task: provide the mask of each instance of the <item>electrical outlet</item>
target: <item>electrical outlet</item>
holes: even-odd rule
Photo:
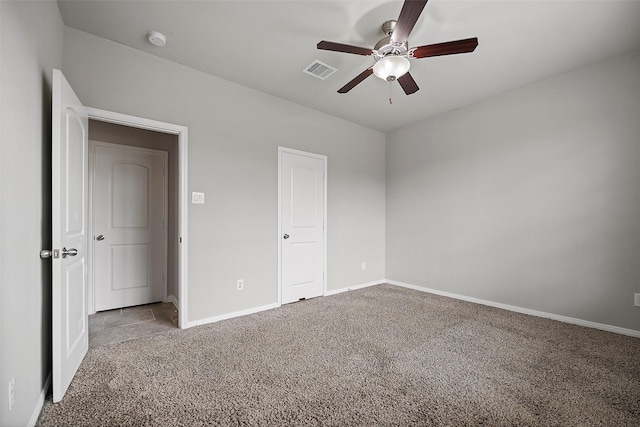
[[[237,290],[240,291],[244,289],[244,280],[242,279],[238,279],[237,282]]]
[[[634,296],[634,306],[636,306],[640,307],[640,293],[635,293]]]
[[[362,262],[362,263],[361,267],[363,271],[365,271],[367,267],[366,262]]]
[[[8,384],[8,410],[11,411],[13,407],[14,405],[15,407],[15,377],[12,377]]]

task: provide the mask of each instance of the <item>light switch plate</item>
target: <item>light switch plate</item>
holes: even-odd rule
[[[205,202],[205,193],[199,192],[192,192],[192,203],[195,204],[204,204]]]

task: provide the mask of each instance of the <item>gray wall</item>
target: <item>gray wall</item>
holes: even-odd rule
[[[161,150],[168,152],[168,183],[167,254],[167,296],[179,297],[177,287],[178,279],[178,200],[178,161],[178,136],[174,135],[93,120],[89,120],[89,140],[113,143],[123,145]]]
[[[0,1],[1,32],[0,61],[1,65],[0,128],[0,401],[0,426],[26,426],[38,405],[38,400],[50,371],[51,323],[50,261],[40,261],[39,254],[41,249],[50,247],[51,135],[51,89],[52,69],[62,67],[63,26],[56,2],[14,2]],[[8,381],[15,377],[15,408],[8,412]]]
[[[84,105],[186,126],[189,130],[189,191],[206,192],[206,205],[189,205],[189,299],[189,322],[277,302],[277,146],[283,146],[328,155],[328,286],[331,290],[384,279],[385,237],[385,135],[345,121],[123,46],[70,28],[65,28],[63,71]],[[235,291],[235,281],[240,278],[246,280],[243,292]],[[363,260],[369,266],[365,272],[360,269]]]
[[[621,327],[640,330],[640,308],[633,307],[633,293],[640,291],[640,52],[572,72],[392,133],[387,137],[387,278],[419,286]]]

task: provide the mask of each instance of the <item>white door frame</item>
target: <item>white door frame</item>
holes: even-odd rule
[[[277,236],[278,246],[278,305],[282,306],[282,237],[281,186],[281,178],[282,166],[281,161],[282,153],[288,153],[297,155],[301,155],[318,159],[323,162],[324,177],[323,181],[324,189],[324,226],[323,237],[324,241],[323,250],[323,296],[327,295],[327,232],[328,228],[327,207],[327,156],[279,146],[278,149],[278,232]]]
[[[179,204],[178,211],[178,315],[179,328],[184,329],[188,327],[188,206],[188,128],[183,126],[99,109],[88,107],[89,119],[99,121],[176,135],[178,136],[178,200]],[[93,290],[93,264],[89,261],[89,290]],[[91,293],[90,298],[90,310],[94,313],[93,296]],[[90,250],[90,261],[92,257],[92,245],[89,245]],[[93,230],[89,228],[89,236],[93,236]],[[90,220],[89,227],[93,226]]]
[[[94,199],[96,180],[96,151],[98,147],[115,149],[123,151],[132,152],[153,153],[157,155],[161,155],[163,159],[163,169],[169,172],[168,166],[169,152],[164,150],[113,143],[95,140],[89,140],[89,178],[90,182],[89,187],[89,212],[88,229],[93,230],[95,225],[94,204]],[[162,194],[163,199],[162,206],[164,218],[164,222],[162,244],[162,258],[164,263],[164,267],[162,287],[162,300],[167,302],[168,290],[168,236],[168,175],[163,173],[164,178]],[[89,313],[95,313],[96,304],[96,300],[95,276],[91,275],[90,279],[88,282]],[[96,262],[94,255],[95,241],[93,232],[88,238],[91,243],[90,258],[89,258],[92,272]]]

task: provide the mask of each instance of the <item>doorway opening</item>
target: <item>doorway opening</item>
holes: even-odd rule
[[[177,327],[177,304],[178,203],[178,139],[176,135],[93,120],[89,120],[89,223],[93,231],[88,242],[92,249],[90,260],[93,274],[90,282],[89,295],[91,312],[98,312],[89,316],[89,347],[114,343],[165,331]]]
[[[180,126],[102,110],[87,108],[89,115],[90,160],[89,186],[90,191],[88,231],[89,243],[89,272],[88,289],[90,324],[94,329],[107,329],[114,326],[124,331],[127,325],[140,323],[135,328],[131,337],[142,336],[171,327],[187,328],[187,207],[187,127]],[[160,218],[166,231],[161,247],[162,255],[151,262],[143,251],[135,249],[144,245],[131,244],[119,256],[125,267],[137,264],[149,265],[161,272],[162,289],[148,299],[131,299],[120,304],[119,300],[109,305],[97,304],[98,273],[96,256],[100,255],[95,245],[107,239],[97,227],[95,221],[95,187],[96,147],[115,147],[126,153],[128,149],[136,155],[157,154],[166,156],[166,163],[160,167],[164,178],[152,174],[142,180],[144,188],[150,180],[166,179],[164,220],[156,205],[142,206],[132,189],[126,189],[125,205],[132,205],[133,212],[124,210],[120,217],[135,222],[136,210],[149,209],[149,218]],[[113,187],[116,175],[129,178],[128,173],[136,174],[136,168],[130,166],[136,162],[124,161],[121,168],[109,178],[109,186]],[[144,269],[139,270],[125,268],[125,278],[133,282],[148,272]],[[121,331],[106,331],[118,335],[127,338]],[[138,169],[143,176],[145,166]],[[109,255],[114,258],[114,250],[110,250]],[[99,310],[111,309],[95,314]]]

